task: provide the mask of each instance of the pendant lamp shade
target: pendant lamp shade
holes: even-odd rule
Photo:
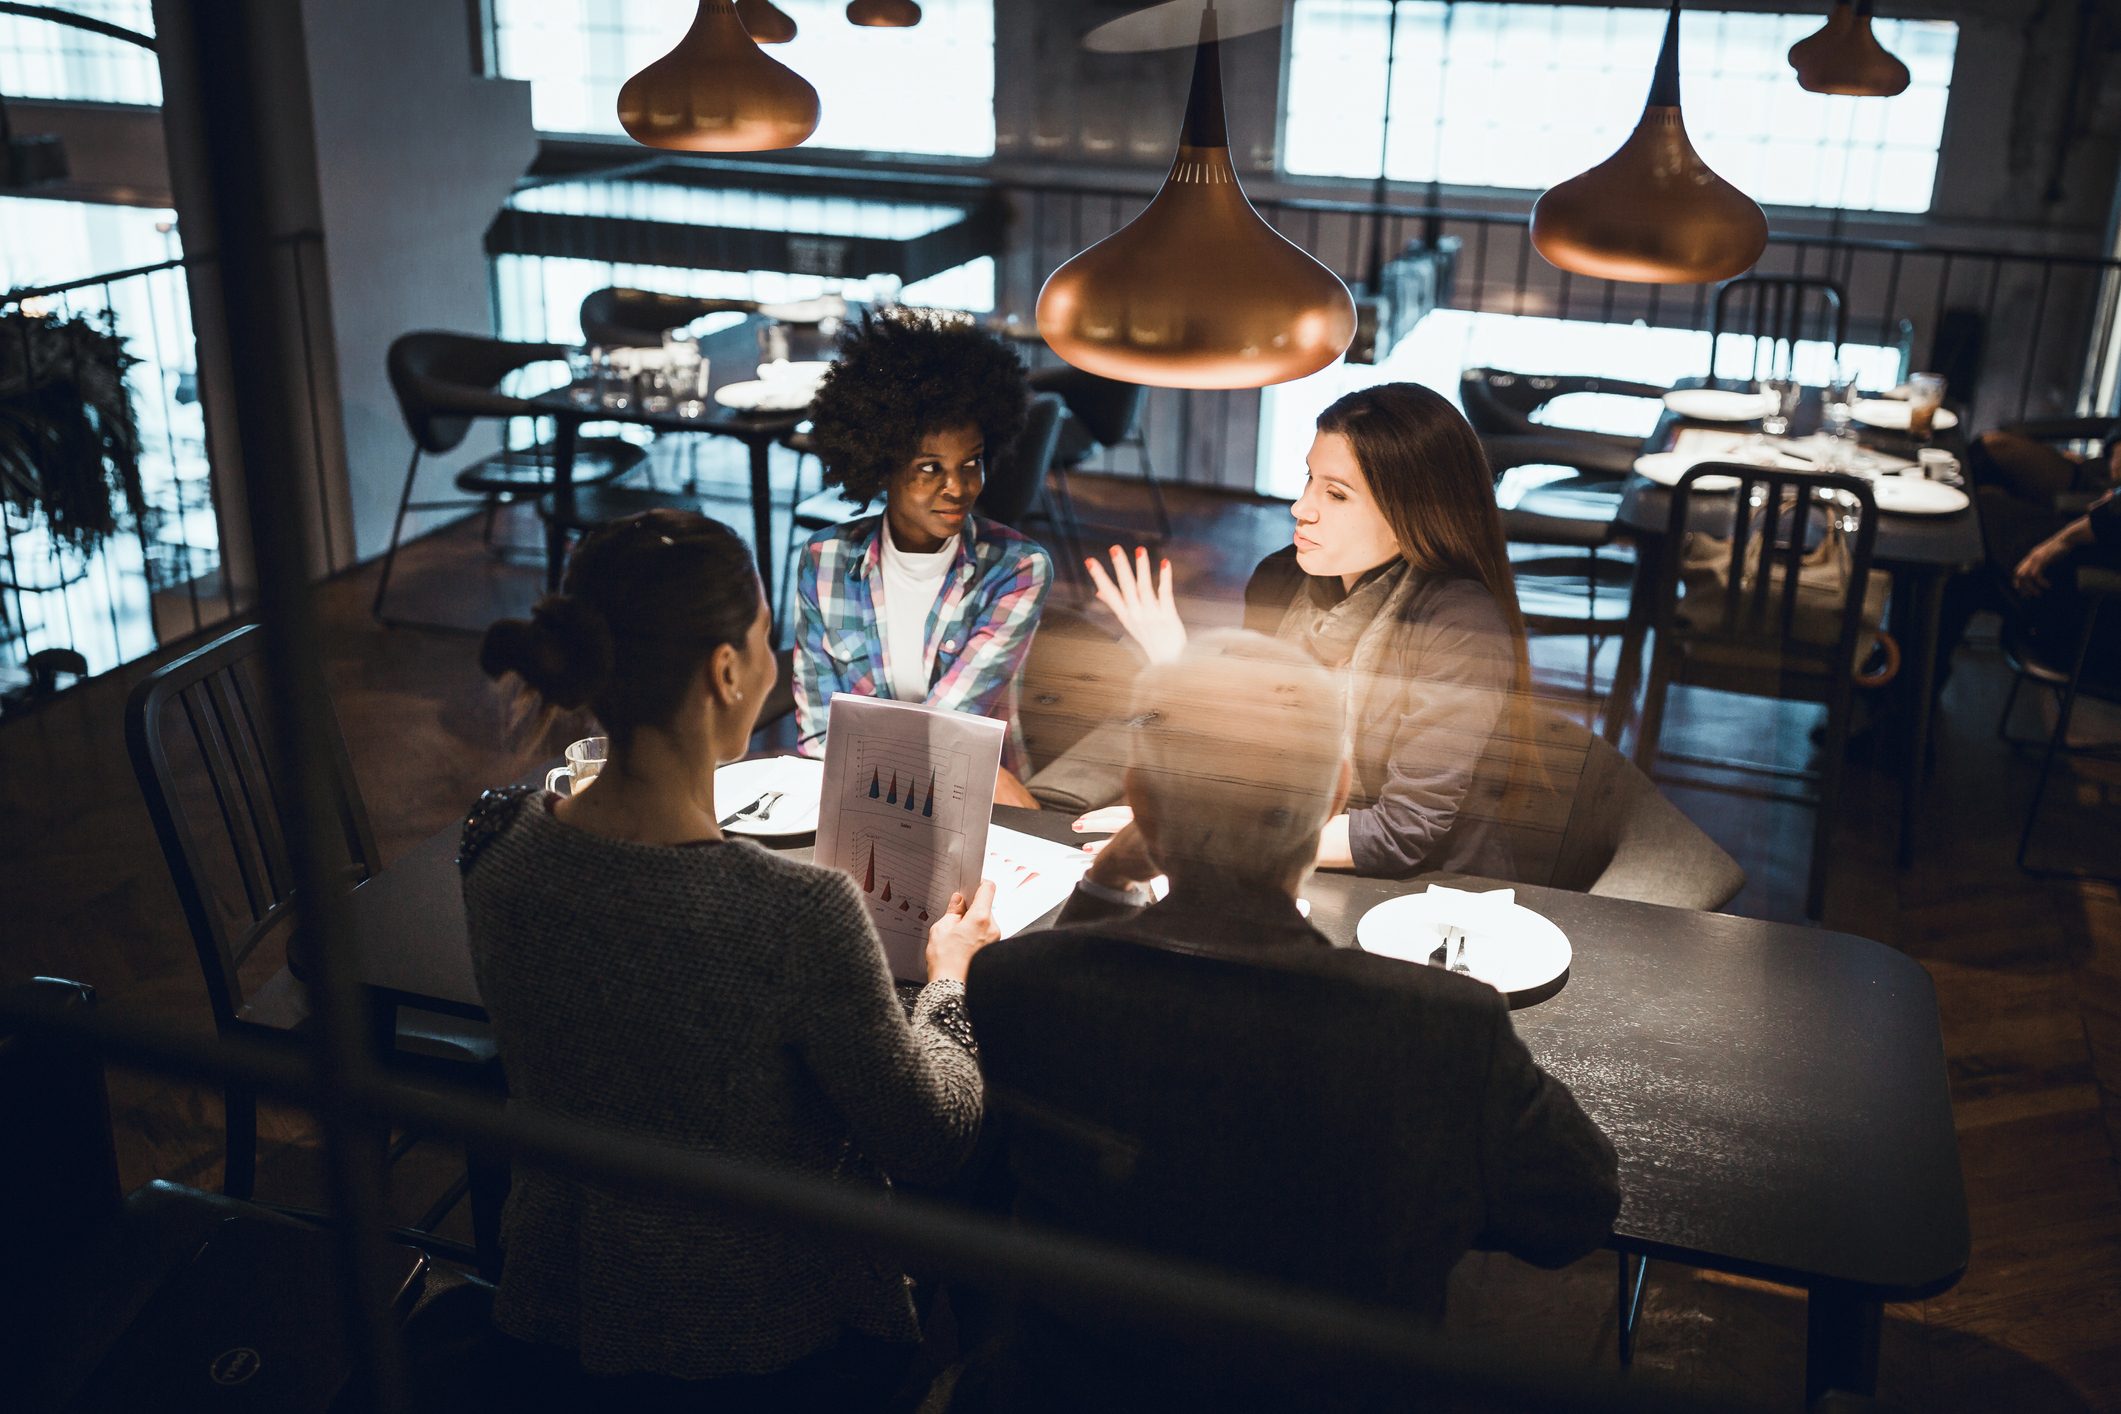
[[[1801,87],[1810,92],[1833,95],[1889,97],[1905,92],[1912,78],[1905,64],[1884,48],[1873,33],[1872,0],[1837,0],[1836,9],[1821,30],[1791,48],[1789,58]]]
[[[1037,305],[1038,331],[1059,356],[1080,369],[1119,380],[1158,387],[1209,389],[1260,387],[1308,375],[1339,360],[1356,333],[1353,300],[1337,276],[1267,225],[1245,197],[1229,156],[1213,3],[1203,12],[1189,101],[1173,168],[1153,201],[1129,225],[1066,262],[1046,280]]]
[[[1853,0],[1836,0],[1822,28],[1792,45],[1787,56],[1790,66],[1800,72],[1827,50],[1850,28],[1854,20]]]
[[[776,7],[771,0],[736,0],[737,13],[748,33],[761,45],[791,42],[797,35],[797,25],[794,19]]]
[[[1657,69],[1643,115],[1623,146],[1599,165],[1546,191],[1534,205],[1530,231],[1533,246],[1559,269],[1600,278],[1643,283],[1704,283],[1731,278],[1751,267],[1765,248],[1768,227],[1758,204],[1711,170],[1691,145],[1682,119],[1678,71],[1679,0],[1673,0]]]
[[[846,17],[853,24],[866,27],[906,28],[918,25],[922,17],[921,7],[913,0],[851,0],[846,9]]]
[[[628,79],[619,92],[618,115],[623,129],[646,146],[698,152],[735,152],[797,147],[815,131],[819,118],[819,96],[806,80],[763,52],[746,29],[732,0],[701,0],[693,24],[675,48]]]

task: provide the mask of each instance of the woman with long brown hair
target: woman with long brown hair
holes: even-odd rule
[[[1292,544],[1261,561],[1246,589],[1247,625],[1300,645],[1321,662],[1348,674],[1355,785],[1348,810],[1329,821],[1321,833],[1318,864],[1391,878],[1436,868],[1509,879],[1516,865],[1494,810],[1467,808],[1482,757],[1511,762],[1529,747],[1526,637],[1487,460],[1473,428],[1445,398],[1415,383],[1391,383],[1348,393],[1319,416],[1304,493],[1295,503]],[[1115,546],[1111,574],[1094,561],[1088,565],[1099,596],[1154,662],[1176,657],[1187,635],[1173,602],[1168,561],[1155,573],[1145,550],[1129,560]],[[1094,811],[1076,823],[1085,831],[1120,828],[1124,810]]]

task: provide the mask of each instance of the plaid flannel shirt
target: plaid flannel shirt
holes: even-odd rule
[[[973,515],[966,517],[957,558],[928,617],[925,637],[928,687],[925,705],[1000,718],[1008,724],[1002,764],[1022,778],[1029,763],[1016,724],[1016,681],[1031,642],[1052,576],[1051,557],[1033,541],[1002,525]],[[794,666],[799,752],[822,755],[831,697],[838,691],[885,698],[893,697],[875,588],[881,580],[882,516],[872,514],[821,531],[805,545],[797,575],[797,633]]]

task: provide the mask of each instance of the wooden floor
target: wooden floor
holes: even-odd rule
[[[1950,1294],[1888,1311],[1880,1394],[1905,1410],[2096,1410],[2121,1408],[2121,1112],[2121,904],[2112,885],[2032,881],[2011,863],[2034,766],[1992,734],[2007,679],[1992,645],[1975,644],[1947,691],[1917,862],[1904,874],[1891,867],[1899,788],[1884,770],[1856,763],[1835,833],[1827,925],[1881,940],[1922,961],[1937,983],[1973,1226],[1974,1260]],[[209,1024],[199,972],[123,751],[120,708],[139,667],[90,684],[35,716],[0,726],[1,896],[0,977],[45,972],[94,982],[109,1006]],[[386,861],[457,817],[481,787],[514,777],[543,747],[506,741],[504,705],[477,670],[470,636],[374,626],[367,617],[371,569],[327,585],[320,596],[332,690]],[[1762,1284],[1662,1267],[1653,1270],[1635,1372],[1707,1397],[1800,1404],[1803,1339],[1802,1299]],[[1455,1283],[1453,1324],[1506,1336],[1547,1360],[1613,1366],[1613,1261],[1601,1256],[1554,1276],[1499,1258],[1471,1258]],[[123,1178],[219,1182],[220,1103],[198,1087],[122,1071],[112,1078]],[[1177,492],[1174,558],[1194,620],[1232,619],[1245,571],[1287,535],[1287,508]],[[1672,795],[1746,867],[1750,882],[1732,910],[1776,919],[1796,917],[1812,816],[1799,807],[1689,788]],[[395,610],[475,625],[536,595],[534,570],[484,553],[471,526],[418,543],[401,559]],[[1676,706],[1667,744],[1690,752],[1805,760],[1810,722],[1801,710],[1699,698]],[[2085,772],[2057,790],[2047,849],[2121,870],[2115,777]],[[268,1108],[262,1124],[261,1195],[315,1201],[320,1188],[313,1129],[302,1114]],[[451,1155],[423,1144],[393,1179],[407,1220],[447,1181]],[[1125,526],[1147,523],[1136,487],[1078,478],[1087,516]],[[1537,655],[1557,693],[1582,692],[1581,644],[1551,641]],[[742,473],[709,460],[710,492],[735,488]],[[2021,704],[2020,731],[2040,730],[2037,704]],[[711,508],[740,526],[749,519],[734,500]]]

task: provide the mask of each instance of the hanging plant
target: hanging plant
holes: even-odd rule
[[[0,313],[0,504],[26,518],[40,518],[59,543],[87,553],[128,525],[138,525],[146,512],[139,465],[140,441],[124,374],[138,359],[128,354],[107,310],[100,319],[16,310]]]

